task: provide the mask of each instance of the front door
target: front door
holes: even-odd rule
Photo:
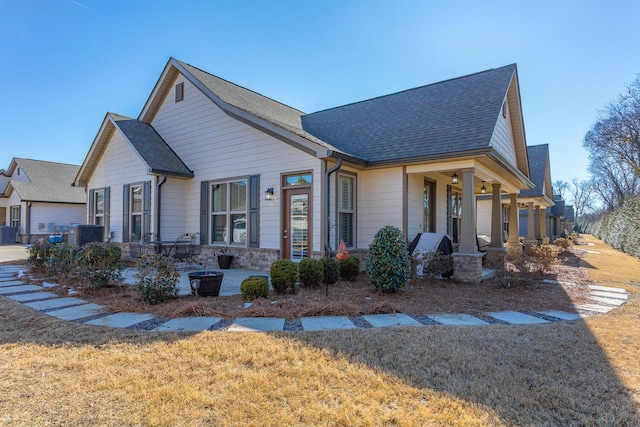
[[[285,204],[283,238],[284,258],[297,262],[309,256],[310,250],[311,223],[310,216],[310,189],[292,189],[290,190],[285,190]]]

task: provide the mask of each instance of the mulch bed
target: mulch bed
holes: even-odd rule
[[[362,272],[355,282],[341,281],[327,288],[299,288],[296,294],[278,295],[271,292],[268,298],[251,301],[244,301],[240,295],[220,297],[198,298],[187,296],[151,306],[139,301],[135,292],[129,288],[80,288],[62,280],[54,281],[63,285],[56,291],[66,296],[69,286],[80,292],[74,296],[105,306],[113,312],[130,312],[151,313],[158,317],[169,318],[192,316],[216,316],[225,318],[248,317],[283,317],[287,319],[298,319],[305,316],[342,315],[351,317],[369,314],[394,313],[398,312],[414,315],[437,313],[459,313],[480,314],[492,311],[514,310],[526,312],[541,310],[552,310],[575,311],[574,304],[585,303],[591,281],[580,266],[580,251],[570,251],[560,255],[561,263],[543,277],[518,282],[507,288],[495,280],[489,279],[477,284],[461,283],[451,279],[446,280],[414,278],[409,284],[396,293],[380,293],[366,283],[366,277]],[[42,277],[32,276],[33,282],[50,280]]]

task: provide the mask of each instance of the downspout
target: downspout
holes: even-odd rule
[[[330,176],[335,172],[341,168],[343,159],[339,158],[336,165],[327,171],[325,176],[326,180],[326,204],[327,226],[327,232],[325,250],[325,255],[329,258],[332,254],[332,250],[330,240],[331,233],[330,220],[330,198],[331,194],[330,187]]]
[[[161,219],[161,188],[167,180],[167,175],[166,173],[162,175],[162,179],[158,182],[157,187],[157,194],[156,215],[156,239],[160,241]]]

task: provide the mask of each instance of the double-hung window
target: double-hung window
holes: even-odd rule
[[[96,190],[94,193],[94,219],[93,224],[98,225],[105,225],[105,193],[104,189],[100,190]]]
[[[132,234],[139,238],[142,237],[143,229],[143,185],[132,185],[130,188],[130,225]]]
[[[21,206],[19,205],[15,205],[17,206],[11,206],[10,209],[10,226],[15,227],[19,230],[20,224],[21,210]]]
[[[344,241],[346,246],[351,248],[355,247],[355,204],[356,180],[354,176],[340,174],[338,177],[338,200],[337,204],[338,210],[338,223],[337,227],[338,233],[338,241]]]
[[[210,195],[211,205],[211,214],[210,243],[221,245],[246,245],[247,241],[247,201],[248,196],[246,179],[241,179],[224,182],[216,182],[211,185]]]

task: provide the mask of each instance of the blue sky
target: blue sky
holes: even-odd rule
[[[582,146],[583,136],[594,123],[599,112],[640,73],[639,33],[640,2],[636,1],[439,1],[368,0],[278,1],[220,0],[196,1],[0,0],[0,81],[4,84],[0,101],[0,168],[8,168],[12,156],[81,164],[107,111],[137,117],[168,59],[174,57],[304,111],[311,112],[517,62],[528,145],[550,144],[553,180],[587,179],[587,155]]]

